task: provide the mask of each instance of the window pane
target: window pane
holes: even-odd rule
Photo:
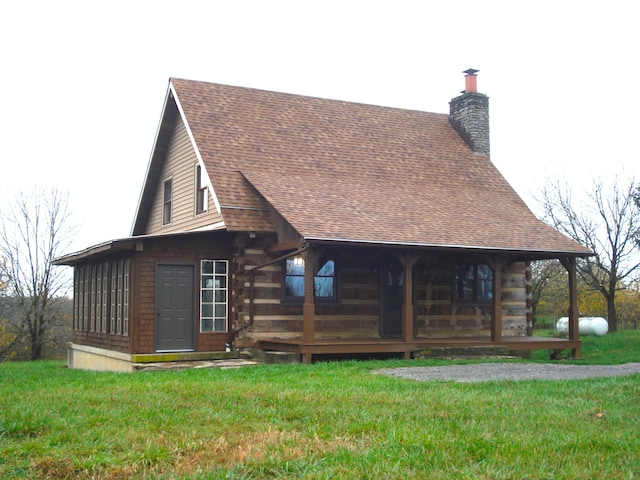
[[[202,302],[205,303],[212,303],[213,301],[213,291],[211,290],[202,290]]]
[[[215,293],[215,302],[220,303],[225,303],[226,301],[226,291],[224,290],[216,290]]]
[[[205,288],[212,289],[214,285],[213,284],[213,277],[211,276],[203,276],[202,279],[202,288]]]
[[[225,331],[227,330],[226,325],[226,320],[224,319],[216,319],[215,322],[215,331]]]
[[[285,282],[285,297],[300,297],[304,296],[304,277],[298,276],[287,276]]]
[[[333,277],[334,275],[334,261],[332,260],[328,260],[322,266],[318,272],[317,276],[329,276]]]
[[[315,277],[314,282],[315,296],[321,298],[332,298],[334,295],[334,291],[333,287],[334,283],[334,279],[331,277]]]
[[[202,273],[205,274],[209,274],[213,273],[213,261],[202,261]]]
[[[477,297],[479,301],[485,300],[489,300],[493,298],[493,273],[491,269],[488,265],[481,264],[477,266]]]
[[[226,319],[226,305],[224,304],[215,304],[215,316],[219,318],[221,317],[225,317]]]
[[[298,256],[293,258],[286,260],[286,275],[304,275],[305,267],[305,260],[301,257]]]
[[[215,263],[215,273],[218,274],[226,275],[227,271],[227,262],[223,261],[219,261]]]
[[[201,331],[204,332],[209,332],[213,331],[213,320],[211,319],[202,319],[201,324]]]
[[[213,305],[211,304],[202,304],[202,312],[201,310],[202,317],[212,317],[213,315]]]

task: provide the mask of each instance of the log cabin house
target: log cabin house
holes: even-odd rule
[[[537,219],[490,161],[488,96],[477,92],[475,69],[465,72],[465,90],[450,102],[450,115],[354,103],[171,78],[129,239],[112,240],[57,259],[55,263],[74,267],[73,341],[68,346],[69,367],[129,371],[142,362],[222,358],[244,348],[295,352],[307,363],[319,354],[394,353],[409,358],[415,350],[439,346],[506,346],[514,350],[570,348],[576,356],[580,348],[576,286],[576,259],[590,254],[589,250]],[[568,271],[570,331],[569,339],[541,339],[530,336],[532,326],[530,261],[556,258]]]

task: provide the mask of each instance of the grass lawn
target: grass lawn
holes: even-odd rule
[[[407,361],[387,361],[319,363],[312,365],[265,365],[234,370],[202,369],[172,372],[161,371],[120,374],[68,370],[61,362],[12,363],[0,364],[0,478],[47,478],[260,479],[265,478],[478,479],[631,479],[640,477],[640,376],[563,381],[506,381],[464,384],[449,382],[417,382],[371,374],[374,368],[407,365]],[[611,363],[640,362],[640,331],[585,338],[582,363]],[[409,365],[432,365],[446,362],[419,360]],[[541,352],[533,361],[544,360]]]

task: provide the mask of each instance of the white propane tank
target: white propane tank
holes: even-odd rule
[[[595,336],[603,336],[607,334],[608,330],[608,324],[607,320],[601,317],[592,317],[591,322],[591,327]]]
[[[581,317],[583,318],[579,318],[579,334],[585,336],[589,336],[594,334],[591,322],[591,317]]]
[[[604,336],[608,331],[608,323],[603,317],[581,317],[579,320],[579,334],[583,336],[595,335],[596,336]],[[561,317],[556,324],[556,330],[560,333],[567,334],[568,330],[569,321],[568,317]]]
[[[556,329],[559,333],[563,333],[564,334],[568,333],[568,317],[562,317],[557,321],[556,325]]]

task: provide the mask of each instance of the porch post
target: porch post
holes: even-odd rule
[[[314,286],[315,256],[313,248],[309,248],[305,253],[304,299],[303,308],[303,343],[306,345],[315,343],[315,315],[314,292]],[[303,360],[304,363],[311,363],[311,353],[304,353]]]
[[[568,259],[567,264],[569,287],[569,340],[579,340],[579,316],[577,288],[577,277],[576,260],[574,256],[573,258]]]
[[[413,267],[418,258],[416,255],[406,254],[403,259],[404,267],[404,290],[403,313],[403,318],[402,337],[404,343],[412,342],[415,338],[414,329],[413,287]],[[405,356],[408,356],[408,352],[405,352]]]
[[[491,319],[491,342],[501,342],[502,338],[502,304],[501,300],[502,294],[501,295],[502,277],[502,269],[505,263],[504,259],[501,257],[497,257],[493,263],[493,299]]]

